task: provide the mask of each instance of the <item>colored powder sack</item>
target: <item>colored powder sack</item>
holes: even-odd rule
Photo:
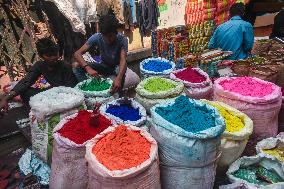
[[[176,87],[177,86],[173,83],[168,81],[168,80],[161,78],[155,78],[157,77],[149,79],[145,84],[144,87],[147,91],[155,93],[158,92],[162,91],[166,91]]]
[[[118,126],[113,132],[109,133],[97,142],[97,144],[93,147],[92,152],[96,157],[98,161],[102,164],[108,169],[112,171],[115,170],[122,170],[127,169],[138,166],[149,158],[151,145],[149,141],[148,141],[141,135],[139,131],[134,131],[130,130],[125,126]]]
[[[158,114],[169,122],[178,126],[185,130],[194,133],[198,133],[196,132],[202,131],[215,126],[214,110],[210,109],[208,109],[205,105],[203,106],[198,106],[193,102],[195,101],[189,101],[188,97],[184,96],[179,96],[181,97],[176,98],[174,104],[166,107],[160,107],[156,108],[156,113],[159,113]]]
[[[227,110],[221,106],[220,106],[216,104],[211,104],[213,103],[208,102],[208,104],[216,108],[224,119],[226,124],[226,131],[229,132],[237,132],[241,130],[245,126],[241,118],[237,116],[232,114]]]
[[[126,104],[122,104],[118,105],[109,105],[109,106],[106,111],[106,112],[115,116],[123,120],[124,121],[136,121],[140,119],[141,117],[139,110],[139,108],[135,108],[130,105]]]
[[[180,79],[184,81],[187,81],[193,83],[200,83],[206,81],[206,78],[201,74],[197,71],[193,69],[190,67],[182,71],[175,73],[175,76]]]
[[[263,149],[262,151],[267,154],[275,157],[281,161],[284,162],[284,149],[282,149],[275,147],[277,148],[269,149]]]
[[[101,91],[109,89],[111,86],[111,85],[107,80],[103,79],[101,79],[93,78],[90,82],[86,82],[80,86],[80,89],[84,91]]]
[[[90,121],[92,114],[92,113],[85,110],[80,110],[82,111],[79,111],[77,116],[66,123],[58,132],[60,135],[76,143],[77,144],[82,144],[87,141],[91,139],[104,130],[110,126],[111,126],[111,121],[109,120],[104,116],[100,114],[97,119],[99,124],[100,125],[90,125]]]
[[[169,62],[157,60],[149,60],[149,61],[143,64],[143,68],[146,70],[156,72],[164,72],[162,71],[168,70],[172,68],[172,66]]]
[[[240,94],[244,96],[259,97],[263,97],[272,93],[273,91],[273,85],[268,83],[262,83],[250,77],[237,77],[239,78],[234,78],[222,81],[221,83],[220,81],[220,85],[226,90]]]
[[[250,166],[242,168],[241,168],[234,173],[233,175],[238,178],[245,180],[250,183],[261,185],[267,185],[273,183],[283,182],[283,180],[276,172],[268,170],[265,168],[261,166]]]

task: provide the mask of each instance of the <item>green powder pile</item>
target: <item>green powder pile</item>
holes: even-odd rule
[[[161,78],[153,78],[149,79],[145,84],[144,87],[147,91],[155,93],[155,92],[166,91],[171,89],[177,86],[173,83],[168,81],[168,80]]]
[[[107,80],[98,78],[97,80],[97,78],[93,78],[90,82],[86,81],[88,82],[83,83],[80,87],[81,90],[86,91],[101,91],[109,89],[111,85]]]

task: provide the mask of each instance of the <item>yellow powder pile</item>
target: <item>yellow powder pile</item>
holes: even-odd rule
[[[219,111],[221,115],[224,119],[226,124],[226,131],[229,132],[237,132],[244,128],[244,124],[241,118],[237,116],[232,114],[226,109],[219,105],[208,102],[208,104],[214,107]]]
[[[281,161],[283,161],[284,163],[284,149],[282,149],[275,147],[277,148],[269,149],[263,149],[263,152],[267,154],[275,157]]]

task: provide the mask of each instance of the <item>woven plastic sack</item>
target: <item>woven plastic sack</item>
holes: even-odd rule
[[[193,88],[187,87],[185,90],[186,95],[193,99],[206,99],[211,100],[213,97],[213,85],[211,81],[208,86],[197,88]]]
[[[140,70],[141,74],[143,77],[156,76],[166,76],[168,77],[171,72],[175,69],[175,63],[163,58],[150,58],[143,60],[140,64]],[[150,61],[154,61],[152,60],[166,63],[169,63],[172,67],[170,69],[162,71],[163,72],[157,72],[146,70],[144,68],[144,64]]]
[[[175,73],[176,74],[186,69],[186,68],[182,69],[173,71],[170,75],[170,78],[176,81],[182,82],[183,83],[185,87],[196,88],[200,88],[208,86],[211,82],[212,83],[210,79],[208,74],[199,68],[192,68],[192,69],[197,71],[200,75],[205,76],[203,77],[207,79],[203,82],[198,83],[194,83],[187,81],[182,80],[177,77],[176,77]]]
[[[179,94],[183,91],[184,87],[183,83],[174,81],[170,79],[162,78],[163,79],[170,83],[174,84],[175,86],[175,87],[166,91],[160,91],[155,93],[153,92],[147,91],[144,87],[145,84],[150,80],[154,78],[159,78],[157,77],[150,77],[145,79],[139,83],[136,89],[137,94],[146,98],[153,99],[161,99],[173,96],[177,96]]]
[[[258,141],[268,137],[273,137],[277,135],[278,127],[278,115],[281,105],[282,101],[281,96],[281,91],[279,87],[273,84],[273,89],[274,89],[272,93],[266,96],[260,98],[258,97],[245,96],[232,92],[224,90],[222,86],[218,84],[224,80],[230,79],[228,78],[218,78],[214,83],[214,100],[220,101],[225,103],[239,110],[249,116],[252,120],[254,124],[254,129],[253,134],[251,140]],[[256,78],[252,78],[263,83],[270,83]]]
[[[184,130],[180,127],[169,122],[156,113],[156,107],[165,107],[174,103],[174,99],[166,103],[157,105],[151,108],[152,122],[150,132],[158,143],[159,147],[160,166],[161,174],[161,180],[162,188],[167,189],[179,188],[180,189],[188,189],[213,188],[216,170],[217,161],[220,156],[220,152],[219,150],[221,142],[220,137],[225,128],[225,124],[223,118],[220,117],[219,113],[215,110],[215,127],[196,133],[192,133]],[[213,109],[213,108],[199,101],[193,100],[197,106],[205,106],[209,109]]]
[[[96,159],[96,156],[92,153],[92,149],[98,141],[106,135],[114,130],[117,126],[110,127],[98,135],[89,142],[86,146],[86,155],[85,157],[88,163],[88,171],[89,175],[88,188],[110,189],[114,188],[119,189],[160,189],[160,177],[158,155],[158,147],[156,142],[149,133],[142,129],[132,126],[128,125],[128,129],[135,131],[139,131],[141,135],[145,137],[151,144],[150,155],[149,159],[144,162],[136,167],[128,169],[110,171]]]
[[[279,126],[279,130],[280,132],[284,132],[284,99],[282,96],[282,103],[281,108],[279,112],[278,120]]]
[[[147,116],[145,108],[140,104],[133,99],[132,98],[128,100],[131,100],[131,103],[132,107],[140,109],[139,110],[139,114],[140,112],[141,118],[139,120],[135,121],[131,121],[129,120],[125,121],[111,114],[106,112],[107,108],[111,105],[118,105],[120,100],[122,100],[122,98],[115,100],[108,103],[104,104],[100,107],[100,112],[104,115],[110,119],[114,121],[118,124],[130,124],[138,127],[145,123],[147,119]]]
[[[168,102],[168,101],[176,98],[181,95],[185,95],[182,93],[181,93],[176,96],[168,98],[158,99],[150,99],[143,97],[136,93],[135,98],[135,100],[141,104],[146,110],[147,113],[150,113],[150,109],[157,104],[162,104]]]
[[[274,160],[277,159],[283,164],[283,169],[284,167],[284,159],[279,159],[276,157],[272,155],[265,153],[266,152],[262,150],[277,148],[283,149],[282,150],[284,154],[284,138],[278,137],[275,138],[271,137],[266,139],[265,139],[257,143],[256,147],[256,151],[260,156],[264,156],[266,157]]]
[[[56,87],[40,93],[32,97],[31,98],[30,103],[31,109],[29,117],[31,126],[32,143],[32,147],[35,154],[39,156],[44,162],[51,163],[52,149],[52,143],[53,141],[52,132],[54,128],[64,117],[68,116],[77,112],[81,109],[85,109],[84,100],[84,95],[75,89],[70,88],[66,87]]]
[[[111,96],[110,90],[111,90],[112,83],[113,83],[111,79],[109,78],[106,79],[106,80],[110,85],[111,86],[107,89],[102,91],[87,91],[81,90],[81,86],[84,84],[92,81],[92,79],[88,79],[79,83],[75,86],[75,89],[77,89],[83,93],[85,97],[107,97]]]
[[[223,167],[228,166],[240,157],[244,150],[251,134],[252,134],[253,130],[253,123],[251,119],[248,116],[234,108],[221,102],[216,101],[212,101],[202,100],[204,102],[210,105],[216,105],[220,106],[225,109],[233,115],[234,115],[240,118],[244,124],[244,126],[240,131],[236,132],[230,132],[225,130],[223,134],[221,136],[221,150],[222,152],[221,157],[218,163],[218,166]]]
[[[87,166],[85,158],[86,149],[85,146],[88,141],[87,141],[82,144],[77,144],[67,138],[61,136],[58,132],[69,120],[74,118],[79,114],[76,113],[67,117],[66,117],[57,124],[53,131],[53,135],[54,139],[53,146],[52,163],[51,168],[50,189],[61,189],[70,188],[68,189],[87,188],[88,179]]]
[[[280,162],[276,160],[274,160],[264,157],[258,156],[254,156],[248,157],[244,156],[239,159],[230,165],[230,166],[226,174],[231,182],[233,183],[237,182],[238,183],[243,183],[246,185],[247,189],[283,189],[284,187],[284,182],[281,182],[264,186],[259,185],[251,183],[236,177],[232,174],[235,172],[241,167],[243,167],[253,165],[260,165],[269,170],[273,170],[274,171],[283,179],[284,179],[284,169]]]

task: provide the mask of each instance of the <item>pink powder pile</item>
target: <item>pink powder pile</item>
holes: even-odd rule
[[[273,84],[265,83],[260,82],[250,77],[237,77],[239,78],[234,78],[226,80],[221,81],[220,84],[225,90],[226,90],[240,94],[244,96],[259,97],[263,97],[272,93],[273,91]]]
[[[197,71],[193,69],[190,67],[186,69],[177,73],[175,73],[175,76],[180,79],[186,81],[193,83],[200,83],[206,81],[206,78]]]

